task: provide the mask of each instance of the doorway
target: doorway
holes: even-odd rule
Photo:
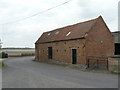
[[[48,59],[52,59],[52,47],[48,47]]]
[[[77,64],[77,49],[72,49],[72,64]]]
[[[120,55],[120,43],[115,43],[115,55]]]

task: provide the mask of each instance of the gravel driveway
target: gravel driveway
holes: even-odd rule
[[[24,57],[20,58],[8,58],[8,59],[4,61],[6,65],[6,66],[2,71],[2,84],[3,88],[117,88],[118,86],[118,76],[116,75],[99,73],[85,72],[78,70],[73,69],[60,66],[43,63],[37,62],[32,61],[33,58],[34,60],[34,57]]]

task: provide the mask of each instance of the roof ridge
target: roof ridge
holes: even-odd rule
[[[101,17],[100,15],[97,19],[96,17],[96,20],[89,29],[86,33],[88,34],[92,29],[95,25],[99,17]]]

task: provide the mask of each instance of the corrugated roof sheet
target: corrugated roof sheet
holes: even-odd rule
[[[94,19],[80,23],[68,26],[54,30],[48,32],[44,32],[41,36],[36,42],[37,43],[50,42],[51,41],[66,40],[71,39],[84,37],[86,32],[88,32],[91,27],[93,26],[97,19]],[[67,37],[66,35],[70,32],[71,32]],[[60,32],[58,33],[56,35],[56,32]]]

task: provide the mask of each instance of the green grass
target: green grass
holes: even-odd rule
[[[111,71],[112,74],[116,74],[120,75],[120,72],[117,72]]]
[[[3,62],[0,62],[0,68],[5,66]]]

